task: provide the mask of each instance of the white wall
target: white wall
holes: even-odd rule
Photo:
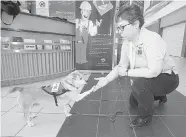
[[[186,6],[186,1],[175,1],[175,0],[169,4],[157,12],[151,15],[152,16],[145,17],[145,23],[144,25],[145,27],[150,25],[155,21],[171,13],[172,12],[181,8],[184,6]]]

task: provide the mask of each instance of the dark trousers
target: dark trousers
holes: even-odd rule
[[[171,73],[173,74],[161,73],[158,77],[154,78],[131,78],[133,81],[133,83],[131,87],[132,88],[132,92],[130,96],[129,102],[131,106],[136,106],[136,108],[138,108],[139,115],[142,116],[146,116],[153,115],[154,105],[154,99],[159,97],[164,96],[170,93],[176,89],[178,87],[179,83],[179,76],[173,72]]]

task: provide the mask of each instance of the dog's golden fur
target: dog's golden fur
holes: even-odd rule
[[[28,126],[32,126],[36,125],[30,120],[36,116],[34,115],[32,115],[31,112],[34,105],[36,105],[39,100],[44,100],[48,97],[49,98],[53,98],[52,96],[47,93],[43,91],[41,87],[45,85],[32,85],[29,87],[15,87],[9,92],[12,93],[17,91],[21,92],[20,93],[17,99],[19,106],[23,109],[24,115],[27,121]],[[71,110],[67,110],[67,104],[76,102],[80,100],[86,96],[87,95],[91,93],[93,88],[90,90],[81,94],[80,93],[85,84],[88,79],[85,75],[82,74],[77,71],[74,71],[67,76],[62,78],[60,81],[54,81],[54,83],[59,82],[63,85],[64,88],[70,90],[70,91],[63,94],[57,97],[59,101],[63,99],[68,100],[66,105],[64,105],[64,112],[66,116],[70,116],[71,114],[68,112]],[[51,85],[53,84],[52,82]],[[68,84],[69,83],[71,84]]]

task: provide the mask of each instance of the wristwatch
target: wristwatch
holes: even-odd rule
[[[128,76],[128,68],[125,73],[125,76]]]

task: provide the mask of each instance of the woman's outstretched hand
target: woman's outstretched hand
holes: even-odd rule
[[[94,87],[93,92],[94,92],[108,84],[108,79],[107,81],[106,77],[101,77],[99,78],[95,78],[93,79],[98,80],[98,82],[96,86]]]

